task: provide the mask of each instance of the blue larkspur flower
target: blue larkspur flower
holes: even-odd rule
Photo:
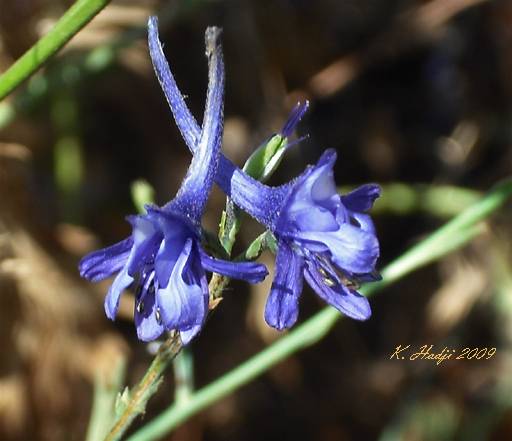
[[[266,268],[260,264],[249,262],[234,263],[210,257],[201,246],[201,235],[200,220],[217,171],[223,127],[224,68],[218,28],[208,28],[206,32],[206,50],[209,66],[208,90],[202,129],[197,138],[197,150],[182,184],[175,198],[162,207],[146,206],[146,214],[127,217],[133,229],[131,236],[115,245],[92,253],[83,258],[79,266],[81,275],[92,281],[98,281],[117,273],[105,299],[105,311],[108,318],[115,320],[122,291],[132,285],[137,285],[134,318],[139,340],[148,341],[156,339],[166,330],[179,330],[183,344],[187,344],[201,329],[208,311],[209,296],[206,271],[215,272],[254,283],[261,281],[267,274]]]
[[[374,184],[365,185],[346,195],[338,195],[332,173],[337,154],[332,150],[327,150],[315,166],[308,167],[304,173],[293,181],[278,187],[270,187],[251,178],[222,155],[215,181],[233,202],[268,228],[275,235],[278,245],[275,276],[265,310],[265,318],[268,324],[278,329],[290,328],[297,319],[299,298],[302,291],[304,278],[317,294],[328,303],[352,318],[362,320],[369,318],[371,311],[368,300],[357,292],[357,283],[379,279],[375,266],[379,253],[379,245],[373,222],[367,213],[380,193],[380,188]],[[148,27],[148,42],[154,69],[178,126],[189,149],[196,153],[201,129],[187,107],[167,63],[159,39],[156,18],[151,18]],[[296,105],[282,131],[283,136],[289,136],[307,108],[307,103]]]
[[[304,277],[319,297],[348,316],[358,320],[364,320],[370,317],[371,311],[368,300],[357,292],[356,288],[359,282],[379,279],[374,268],[379,254],[379,246],[372,220],[366,213],[380,193],[380,188],[373,184],[365,185],[344,196],[338,195],[333,176],[333,167],[336,160],[336,151],[327,150],[315,166],[309,168],[296,180],[283,200],[269,226],[278,240],[275,276],[265,310],[265,318],[268,324],[278,329],[288,328],[297,321],[298,305]]]

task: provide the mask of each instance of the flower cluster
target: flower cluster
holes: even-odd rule
[[[269,325],[278,329],[289,328],[296,322],[304,279],[320,297],[346,315],[358,320],[365,320],[372,314],[368,300],[357,292],[358,283],[379,279],[375,264],[379,255],[379,245],[372,219],[367,213],[380,193],[380,188],[373,184],[363,185],[347,195],[338,195],[333,175],[336,153],[328,149],[314,166],[310,166],[296,179],[277,187],[268,186],[250,176],[222,155],[220,151],[223,117],[224,70],[218,28],[207,28],[206,44],[209,67],[209,83],[202,128],[197,122],[184,101],[165,57],[159,40],[157,18],[151,17],[148,24],[148,44],[154,68],[177,125],[187,146],[194,154],[189,170],[175,199],[161,207],[146,207],[147,214],[128,218],[133,230],[131,237],[111,247],[90,254],[81,261],[80,270],[83,277],[96,281],[118,273],[106,297],[105,308],[108,317],[114,319],[122,290],[136,284],[135,322],[139,338],[148,341],[156,338],[165,330],[178,329],[185,345],[200,331],[208,310],[208,288],[205,271],[210,271],[256,283],[268,275],[265,266],[251,262],[230,262],[210,257],[201,246],[200,220],[214,180],[233,202],[272,232],[277,242],[276,271],[265,309],[265,319]],[[289,137],[308,107],[308,102],[296,105],[280,133],[282,137]]]
[[[197,137],[197,150],[182,185],[175,198],[162,207],[146,206],[147,214],[128,217],[133,230],[130,237],[108,248],[94,252],[82,259],[79,266],[81,275],[89,280],[98,281],[118,272],[105,299],[106,316],[113,320],[116,315],[122,291],[135,283],[137,290],[134,314],[138,337],[145,342],[158,338],[165,330],[179,330],[182,341],[185,345],[200,331],[208,311],[209,292],[205,271],[211,271],[255,283],[264,279],[268,272],[263,265],[250,262],[235,263],[210,257],[201,246],[201,233],[200,222],[217,170],[222,136],[223,118],[224,65],[219,41],[220,31],[216,28],[208,28],[206,32],[206,52],[209,64],[209,82],[202,129]]]

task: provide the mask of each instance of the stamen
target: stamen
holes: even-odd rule
[[[324,277],[324,282],[327,286],[331,287],[337,284],[336,283],[336,282],[330,278],[328,277]]]
[[[136,309],[139,314],[142,313],[143,313],[144,309],[144,303],[145,302],[141,301],[136,305]]]
[[[160,308],[158,307],[155,312],[155,317],[158,324],[161,325],[162,323],[162,319],[161,315]]]
[[[323,277],[323,280],[326,285],[330,287],[334,286],[336,283],[336,281],[331,278],[324,268],[320,267],[319,266],[318,270]]]
[[[349,279],[348,277],[341,275],[342,282],[347,288],[357,290],[360,288],[360,284],[359,281],[353,279]]]
[[[360,288],[360,282],[355,278],[353,279],[348,277],[344,272],[332,265],[332,263],[323,256],[316,253],[315,257],[320,265],[318,267],[318,271],[323,277],[323,281],[327,286],[332,287],[339,283],[350,289],[356,290]]]

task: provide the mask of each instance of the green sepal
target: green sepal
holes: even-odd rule
[[[249,246],[245,252],[243,256],[243,260],[254,260],[258,258],[262,253],[266,249],[271,249],[275,253],[277,247],[276,240],[274,236],[270,231],[266,231],[257,237]]]
[[[130,391],[128,387],[125,387],[123,391],[118,393],[115,402],[115,419],[117,420],[123,413],[127,407],[131,399],[131,395]]]
[[[276,170],[282,159],[286,150],[288,143],[287,138],[280,134],[276,134],[271,136],[268,141],[262,144],[253,152],[244,165],[243,170],[245,172],[250,176],[264,183],[273,173]]]

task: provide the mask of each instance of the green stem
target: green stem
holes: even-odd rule
[[[173,363],[175,383],[175,391],[174,396],[176,405],[180,405],[188,400],[193,393],[194,387],[194,360],[190,348],[184,347],[174,360]]]
[[[161,346],[155,358],[141,381],[131,393],[128,403],[105,439],[105,441],[115,441],[120,440],[122,436],[137,416],[145,411],[145,407],[150,397],[155,393],[163,379],[163,374],[171,362],[181,350],[181,341],[177,333],[173,333]]]
[[[103,44],[84,54],[80,53],[75,57],[67,57],[63,63],[56,63],[55,69],[45,72],[44,76],[34,76],[30,85],[13,100],[0,102],[0,131],[12,122],[20,112],[25,112],[30,109],[46,96],[60,90],[62,86],[73,87],[79,86],[78,82],[84,81],[88,76],[102,72],[114,64],[121,50],[130,46],[136,41],[146,36],[146,27],[145,23],[131,27],[119,34],[115,39]],[[193,13],[200,4],[200,0],[189,0],[185,2],[166,2],[158,12],[160,25],[163,27],[183,16]],[[70,66],[75,73],[78,69],[79,74],[71,76],[62,75]]]
[[[21,57],[5,72],[0,77],[0,101],[4,98],[45,63],[48,59],[60,49],[93,18],[99,12],[111,1],[109,0],[77,0],[77,2],[71,6],[50,31],[50,32],[40,39]]]
[[[124,381],[126,362],[124,357],[117,359],[112,369],[104,369],[96,373],[94,387],[94,392],[92,410],[86,437],[86,441],[96,441],[101,439],[107,434],[114,417],[116,397],[120,390]]]
[[[327,307],[270,346],[218,379],[194,393],[187,402],[179,406],[173,405],[130,437],[128,441],[148,441],[160,438],[197,413],[252,380],[292,354],[321,340],[331,329],[341,316],[334,308]],[[373,294],[402,278],[411,272],[443,256],[467,243],[483,230],[477,224],[502,206],[512,192],[512,181],[509,180],[495,187],[488,195],[453,219],[386,267],[382,272],[383,281],[364,286],[361,291],[368,296]]]
[[[177,356],[183,348],[178,333],[174,332],[169,337],[161,346],[155,358],[152,362],[141,381],[137,385],[133,391],[128,395],[126,404],[123,408],[120,415],[116,420],[110,432],[105,439],[105,441],[116,441],[120,439],[136,417],[144,412],[147,403],[151,397],[155,394],[163,379],[163,374],[171,362],[175,360]],[[210,281],[209,288],[210,293],[216,298],[220,297],[222,290],[229,279],[223,280],[219,285],[215,278]],[[187,380],[189,385],[193,384],[192,370],[189,369],[188,373],[189,377]],[[180,399],[175,404],[186,407],[188,402]],[[191,397],[189,389],[187,392],[187,400]],[[189,366],[193,361],[189,360]]]
[[[477,202],[482,196],[481,192],[461,187],[443,185],[419,184],[389,183],[382,186],[382,195],[376,202],[372,210],[372,215],[383,213],[402,215],[417,213],[427,213],[430,215],[448,219],[458,214],[468,207]],[[345,193],[344,188],[341,193]]]

